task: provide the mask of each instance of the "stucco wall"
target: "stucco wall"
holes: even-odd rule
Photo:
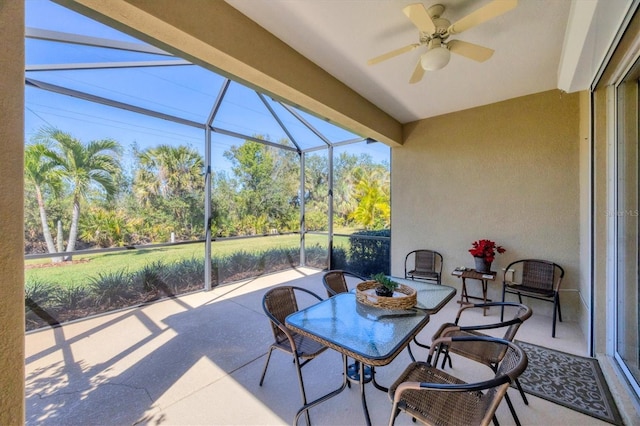
[[[402,275],[405,253],[418,248],[431,248],[443,253],[445,265],[443,283],[458,286],[458,279],[449,274],[455,266],[473,266],[473,260],[468,251],[473,241],[483,238],[491,239],[504,246],[508,252],[497,256],[492,269],[499,270],[513,260],[521,258],[541,258],[555,261],[564,267],[566,272],[562,295],[563,319],[578,319],[581,308],[578,293],[580,286],[580,196],[579,173],[580,135],[579,94],[565,94],[554,90],[411,123],[405,126],[405,144],[392,150],[392,274]],[[552,304],[542,302],[535,312],[551,315]],[[496,299],[502,289],[497,282],[490,285],[490,296]]]
[[[0,249],[0,275],[2,279],[0,286],[0,425],[15,425],[24,424],[24,336],[23,255],[23,161],[24,61],[24,3],[20,1],[2,1],[0,5],[0,38],[3,44],[3,51],[0,57],[0,94],[2,119],[0,121],[0,158],[2,162],[0,169]]]

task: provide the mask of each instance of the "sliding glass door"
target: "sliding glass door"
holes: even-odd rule
[[[638,61],[616,89],[617,102],[616,106],[617,114],[617,147],[616,151],[617,169],[616,194],[617,198],[616,209],[613,213],[616,217],[616,330],[615,351],[618,362],[626,374],[629,381],[638,393],[640,380],[639,309],[640,249],[640,200],[639,119],[639,94],[640,61]]]

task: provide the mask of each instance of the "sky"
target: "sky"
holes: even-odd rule
[[[205,123],[225,81],[221,76],[197,66],[183,66],[147,67],[89,70],[27,71],[28,78],[84,92],[199,123]],[[135,144],[142,149],[163,144],[185,144],[193,147],[204,155],[204,129],[192,127],[27,86],[25,90],[25,143],[29,142],[42,127],[56,127],[85,142],[97,139],[114,138],[126,148]],[[260,134],[275,142],[288,137],[269,112],[265,104],[276,110],[295,140],[304,148],[322,145],[322,141],[269,97],[260,98],[255,92],[237,83],[231,82],[213,124],[217,127],[252,136]],[[163,55],[146,54],[40,40],[26,39],[26,65],[123,62],[173,59]],[[142,43],[135,39],[47,0],[26,0],[26,27],[65,32],[126,42]],[[390,149],[382,143],[359,143],[335,149],[336,155],[343,151],[370,154],[375,161],[390,163]],[[354,139],[358,136],[301,111],[301,115],[333,142]],[[240,144],[245,140],[214,133],[212,150],[214,168],[229,169],[221,154],[232,146]]]

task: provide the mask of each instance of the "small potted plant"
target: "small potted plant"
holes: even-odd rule
[[[399,285],[398,283],[393,281],[389,278],[383,273],[379,273],[372,276],[372,279],[378,283],[378,285],[375,289],[376,296],[392,297],[394,292]]]
[[[503,247],[498,245],[493,241],[486,239],[482,239],[472,243],[472,248],[468,250],[474,258],[476,265],[476,271],[481,272],[490,272],[491,264],[494,261],[496,253],[503,253],[506,251]]]

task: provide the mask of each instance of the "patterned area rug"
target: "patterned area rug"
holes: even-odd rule
[[[529,361],[528,367],[519,379],[521,385],[525,392],[599,419],[617,425],[623,425],[621,417],[605,381],[597,359],[582,357],[519,341],[515,341],[527,354]]]

